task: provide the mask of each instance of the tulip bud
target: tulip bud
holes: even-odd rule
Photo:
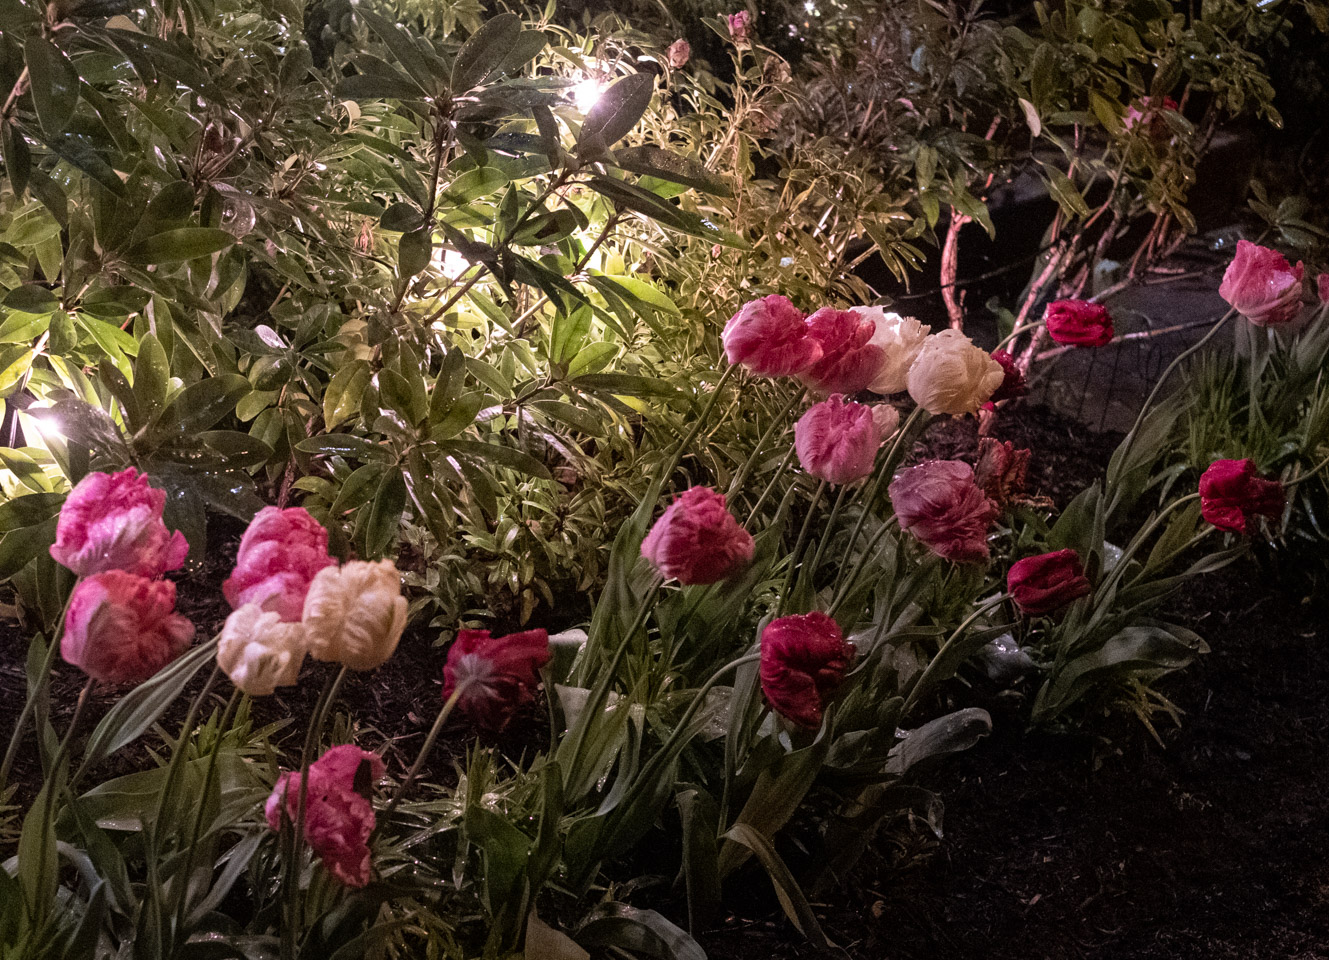
[[[671,577],[686,585],[715,583],[726,579],[747,567],[751,560],[754,546],[752,538],[727,510],[725,496],[698,485],[689,489],[676,499],[655,523],[641,544],[641,553],[666,577]]]
[[[885,311],[882,307],[852,307],[851,312],[874,323],[874,331],[868,343],[881,351],[881,363],[867,389],[879,394],[888,395],[907,390],[907,375],[910,367],[923,347],[931,328],[916,319]]]
[[[871,475],[877,451],[883,439],[895,431],[899,420],[898,410],[886,403],[873,407],[849,401],[837,394],[807,409],[795,426],[795,447],[800,463],[808,473],[834,484],[852,483]]]
[[[907,469],[898,474],[889,486],[889,494],[900,526],[939,556],[954,562],[986,561],[990,556],[987,541],[988,528],[1001,512],[975,483],[972,469],[963,462],[933,460]]]
[[[277,612],[265,610],[257,604],[243,604],[229,615],[218,638],[217,663],[238,689],[253,696],[270,696],[278,686],[291,686],[296,684],[307,651],[306,630],[301,622],[284,622]]]
[[[820,727],[825,704],[843,681],[847,670],[855,655],[855,645],[844,642],[841,631],[835,620],[820,611],[804,615],[792,615],[773,620],[762,632],[760,643],[760,680],[763,692],[772,709],[795,724],[808,729]]]
[[[501,730],[521,706],[530,702],[539,683],[538,671],[549,661],[551,654],[548,635],[542,628],[494,638],[485,630],[461,630],[448,652],[443,695],[446,699],[460,688],[457,706],[479,726],[492,731]]]
[[[1003,382],[1005,375],[1001,365],[957,330],[948,329],[927,338],[908,372],[907,388],[914,401],[930,413],[959,415],[976,413],[981,404],[989,398]]]
[[[336,561],[328,554],[328,532],[303,508],[280,509],[266,506],[257,513],[243,535],[232,575],[223,584],[223,593],[234,609],[246,604],[255,604],[278,613],[283,621],[301,620],[306,594],[310,584],[319,570],[335,565]]]
[[[1112,319],[1106,308],[1099,304],[1081,300],[1060,300],[1049,303],[1045,309],[1045,320],[1049,334],[1054,341],[1066,345],[1090,347],[1101,347],[1111,342],[1115,333]]]
[[[773,377],[802,374],[823,355],[820,343],[809,336],[804,315],[785,296],[772,295],[746,303],[728,322],[722,334],[722,341],[730,364],[741,364],[756,376]]]
[[[1008,575],[1008,589],[1016,606],[1026,615],[1035,616],[1049,614],[1090,593],[1092,589],[1075,549],[1065,549],[1023,559],[1012,565]]]
[[[1299,262],[1294,268],[1279,252],[1244,240],[1239,240],[1234,258],[1227,268],[1219,288],[1220,295],[1252,324],[1263,327],[1276,326],[1293,321],[1300,311],[1304,264]]]

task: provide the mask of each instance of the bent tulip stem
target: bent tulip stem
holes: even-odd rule
[[[898,519],[893,513],[890,518],[883,522],[880,529],[875,533],[863,552],[856,560],[849,576],[845,578],[832,603],[828,612],[833,618],[847,598],[853,584],[885,535],[896,525]]]
[[[1201,498],[1199,493],[1192,493],[1178,499],[1167,506],[1130,542],[1106,579],[1097,592],[1106,591],[1115,585],[1122,577],[1129,563],[1140,548],[1159,527],[1166,518],[1180,507]]]
[[[743,525],[745,529],[750,528],[761,508],[769,497],[778,481],[788,468],[796,453],[795,447],[791,444],[787,453],[777,468],[753,507]]]
[[[725,387],[738,368],[730,364],[725,369],[701,412],[686,435],[682,438],[661,475],[661,483],[667,483],[683,456],[701,431],[722,394]]]
[[[900,427],[885,458],[875,473],[863,498],[863,507],[846,547],[846,553],[852,552],[867,516],[875,502],[882,479],[894,463],[904,440],[914,425],[922,418],[928,415],[922,407],[916,407]]]
[[[1307,472],[1294,477],[1284,484],[1284,488],[1289,488],[1313,477],[1329,465],[1329,457],[1327,457]],[[3,777],[0,775],[0,788],[3,788]]]
[[[815,577],[830,541],[834,535],[840,513],[850,490],[850,485],[843,485],[833,505],[832,510],[813,557],[809,572],[810,577]]]
[[[382,816],[384,822],[394,812],[419,774],[432,750],[444,725],[462,695],[470,684],[469,680],[462,680],[454,689],[442,706],[415,760],[384,810]]]

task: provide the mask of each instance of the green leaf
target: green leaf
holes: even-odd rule
[[[398,244],[399,270],[402,278],[414,277],[428,266],[432,252],[432,237],[429,227],[422,227],[416,230],[402,234]]]
[[[45,287],[35,284],[25,284],[10,291],[4,296],[3,305],[7,309],[35,315],[42,315],[50,313],[58,306],[59,300],[55,293]]]
[[[66,494],[58,493],[37,493],[17,497],[0,504],[0,532],[8,532],[19,528],[31,526],[58,515]]]
[[[667,381],[648,377],[617,373],[600,373],[580,376],[568,382],[581,389],[633,396],[648,397],[675,398],[679,395],[677,389]]]
[[[251,387],[247,378],[236,374],[226,374],[215,377],[211,377],[185,387],[160,414],[154,428],[156,432],[172,432],[193,433],[210,429],[219,421],[234,412],[238,401],[250,391]]]
[[[616,150],[613,154],[613,164],[627,171],[660,179],[694,188],[714,196],[731,197],[733,193],[731,186],[727,181],[710,171],[697,160],[651,145],[644,145]]]
[[[420,229],[423,223],[423,214],[414,204],[407,202],[396,202],[387,207],[380,219],[380,228],[387,230],[401,232],[410,232]]]
[[[599,370],[610,363],[619,350],[619,346],[613,343],[603,342],[593,342],[582,349],[570,362],[568,366],[568,377],[574,379],[594,375]]]
[[[368,363],[363,360],[354,360],[337,371],[329,382],[323,398],[323,410],[325,425],[330,431],[356,413],[360,408],[363,393],[370,383],[371,375]]]
[[[380,402],[399,414],[407,425],[414,426],[425,420],[428,412],[423,389],[413,391],[412,384],[402,375],[389,367],[379,371],[376,376]],[[420,375],[416,374],[417,381]]]
[[[494,465],[502,466],[539,479],[550,480],[552,476],[545,464],[533,457],[513,448],[501,445],[477,441],[451,440],[447,445],[450,450],[468,457],[482,467]]]
[[[396,60],[420,87],[419,94],[436,95],[440,92],[444,81],[442,76],[435,74],[432,64],[417,45],[416,39],[389,20],[362,7],[357,7],[356,12],[380,38]]]
[[[653,94],[655,82],[654,74],[643,72],[625,76],[606,90],[586,116],[577,139],[578,151],[590,147],[592,153],[603,153],[607,148],[630,132],[648,108]]]
[[[230,233],[221,229],[202,227],[184,227],[165,231],[142,240],[125,252],[124,259],[129,263],[137,265],[151,265],[182,262],[222,251],[233,245],[237,239]]]
[[[663,960],[706,960],[707,955],[691,936],[655,911],[637,908],[619,902],[608,902],[596,907],[577,930],[575,939],[581,946],[611,948]]]
[[[81,769],[88,769],[135,740],[161,717],[198,671],[215,657],[217,643],[215,639],[199,645],[149,679],[129,691],[108,712],[94,730],[87,743]]]
[[[505,58],[512,50],[523,30],[521,18],[511,13],[504,13],[487,20],[469,37],[459,50],[453,66],[450,85],[454,94],[460,94],[470,90],[483,82],[503,68]]]
[[[1,123],[0,128],[0,159],[3,163],[15,197],[21,198],[28,183],[31,170],[31,154],[25,138],[13,123]]]
[[[378,558],[384,554],[400,527],[407,500],[407,487],[402,471],[396,468],[390,468],[384,473],[374,497],[365,530],[365,549],[367,558]]]
[[[737,842],[751,850],[761,862],[773,882],[778,900],[788,917],[805,937],[822,949],[830,949],[834,947],[825,936],[811,907],[798,884],[768,838],[747,824],[739,823],[724,834],[724,838]]]
[[[336,88],[337,96],[342,99],[357,100],[395,99],[408,101],[421,99],[421,91],[415,83],[399,73],[392,74],[359,74],[344,78],[339,81]]]
[[[141,412],[146,419],[153,419],[166,402],[170,379],[169,363],[165,351],[155,335],[147,334],[140,342],[135,365],[134,394]]]
[[[495,192],[508,184],[510,178],[501,170],[491,165],[467,170],[451,182],[443,194],[443,198],[455,205],[461,206]]]
[[[549,354],[550,361],[557,364],[569,362],[580,348],[589,330],[593,312],[589,306],[581,306],[571,312],[558,312],[555,316],[551,328]]]
[[[391,460],[392,454],[389,449],[364,438],[342,433],[332,433],[309,438],[300,442],[296,446],[298,450],[315,455],[328,456],[337,456],[357,461],[375,460],[385,462]]]
[[[24,59],[28,67],[34,106],[43,132],[51,138],[63,133],[68,126],[78,102],[78,73],[66,55],[39,33],[33,32],[24,42]]]

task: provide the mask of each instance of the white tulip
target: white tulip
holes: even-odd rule
[[[1004,380],[1004,368],[985,351],[975,345],[958,330],[949,329],[928,337],[908,371],[907,390],[917,404],[933,414],[971,415],[994,393]]]
[[[320,660],[337,662],[359,671],[371,670],[385,662],[395,650],[406,625],[408,601],[402,596],[400,574],[391,560],[375,562],[353,561],[338,567],[321,569],[312,582],[305,600],[302,620],[307,632],[311,656]]]
[[[258,603],[247,603],[238,608],[228,616],[219,638],[217,652],[218,664],[240,690],[253,696],[271,696],[277,686],[295,686],[307,649],[306,633],[302,623],[283,622],[277,612],[264,610]]]
[[[877,375],[867,388],[883,396],[905,391],[908,371],[930,332],[930,327],[922,324],[915,318],[902,316],[879,307],[859,307],[850,308],[852,312],[874,323],[875,329],[869,344],[879,347],[883,355],[883,363]]]

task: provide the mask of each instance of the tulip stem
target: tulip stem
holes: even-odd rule
[[[443,727],[461,696],[470,684],[470,680],[462,680],[445,701],[436,718],[417,757],[382,813],[382,820],[386,821],[396,809],[417,777],[431,752]]]
[[[1009,599],[1010,593],[1003,593],[982,605],[961,623],[942,645],[937,654],[910,686],[899,715],[903,721],[928,687],[928,683],[940,669],[939,665],[949,651],[963,636],[970,625],[980,617]]]
[[[808,573],[809,578],[815,591],[815,578],[828,545],[834,534],[839,516],[850,489],[850,485],[842,485],[834,503],[811,563]]]
[[[743,526],[746,529],[751,527],[761,508],[769,497],[778,481],[785,472],[796,453],[794,446],[791,444],[787,453],[773,474],[756,503],[751,510]]]
[[[682,439],[672,455],[665,470],[662,472],[660,482],[666,484],[686,452],[701,431],[718,401],[725,387],[738,368],[734,365],[729,365],[725,369],[702,410],[687,433]]]
[[[1284,484],[1285,489],[1291,487],[1312,477],[1329,465],[1329,457],[1327,457],[1307,472],[1292,478]],[[0,777],[0,787],[3,787],[3,777]]]
[[[0,766],[0,796],[5,792],[12,767],[17,755],[23,729],[36,710],[38,704],[50,682],[50,676],[61,641],[69,604],[67,599],[46,652],[38,679],[32,694],[27,698],[10,737],[9,743]],[[43,740],[39,732],[37,738],[38,747],[40,751]]]
[[[893,513],[887,520],[882,522],[881,526],[869,542],[866,548],[858,557],[850,574],[844,581],[833,601],[828,612],[830,616],[834,617],[839,608],[847,598],[854,582],[868,561],[873,555],[878,544],[896,523],[898,519]]]
[[[760,437],[755,446],[731,481],[727,493],[727,497],[733,497],[742,487],[761,453],[776,431],[782,427],[786,418],[791,411],[803,398],[807,392],[807,388],[803,387],[792,395],[787,403]]]
[[[863,499],[862,510],[846,546],[846,554],[852,551],[867,517],[875,501],[882,479],[897,461],[897,457],[904,440],[918,420],[927,414],[923,407],[916,407],[899,428],[890,448],[884,459],[875,472]]]
[[[1169,515],[1179,507],[1201,498],[1199,493],[1192,493],[1178,499],[1169,504],[1138,534],[1130,542],[1099,590],[1106,591],[1116,584],[1122,577],[1129,563],[1144,543]]]
[[[777,604],[776,617],[783,615],[792,586],[796,569],[810,533],[812,522],[816,514],[816,510],[827,486],[827,481],[821,480],[807,508],[803,523],[794,548],[790,555],[789,564]]]

